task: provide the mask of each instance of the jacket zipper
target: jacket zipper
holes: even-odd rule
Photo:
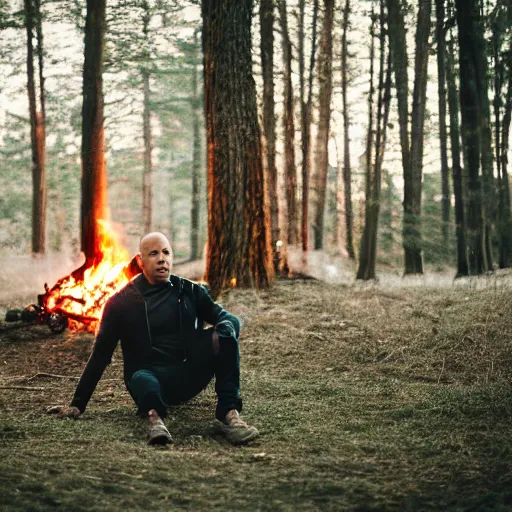
[[[146,326],[147,326],[148,336],[150,343],[151,348],[152,346],[152,341],[150,328],[146,301],[135,285],[132,282],[132,285],[143,301],[145,310]]]
[[[183,285],[181,279],[179,279],[179,289],[178,298],[179,320],[179,324],[180,322],[179,330],[180,340],[183,347],[183,357],[184,357],[183,361],[184,363],[187,359],[187,355],[188,357],[186,345],[183,341],[183,329],[182,298],[182,287]]]
[[[149,339],[151,347],[152,347],[152,340],[150,328],[149,323],[148,313],[147,309],[147,305],[145,301],[144,300],[145,312],[146,320],[146,324],[147,326]]]

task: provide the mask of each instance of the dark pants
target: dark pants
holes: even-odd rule
[[[215,389],[218,399],[216,411],[216,418],[222,421],[230,409],[242,410],[242,401],[240,397],[240,364],[238,338],[238,328],[236,333],[217,326],[219,337],[220,352],[214,355],[212,342],[213,328],[202,331],[198,339],[192,342],[185,361],[168,365],[156,365],[135,372],[128,383],[128,389],[137,404],[139,414],[146,417],[149,410],[154,409],[162,418],[167,416],[168,406],[183,403],[197,395],[206,387],[215,375]]]

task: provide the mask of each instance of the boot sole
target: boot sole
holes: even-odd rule
[[[165,445],[172,444],[173,442],[172,438],[164,434],[160,435],[158,435],[148,440],[147,443],[150,446],[158,445],[165,446]]]
[[[249,442],[256,438],[260,435],[259,431],[255,429],[247,431],[244,436],[231,436],[230,433],[223,429],[222,430],[224,434],[225,434],[226,438],[231,444],[236,445],[244,444]]]

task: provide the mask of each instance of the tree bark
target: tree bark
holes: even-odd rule
[[[202,0],[205,95],[208,151],[207,163],[208,173],[208,246],[205,276],[214,296],[230,285],[259,288],[267,286],[274,277],[271,253],[271,241],[269,211],[265,208],[264,187],[260,132],[257,118],[256,91],[252,70],[251,33],[252,1],[226,2],[222,0]]]
[[[43,55],[43,42],[40,6],[38,1],[30,0],[25,0],[25,7],[27,39],[27,90],[28,94],[32,157],[32,254],[45,254],[46,204],[45,159],[45,119],[44,96]],[[39,101],[39,111],[37,107],[37,98],[35,82],[34,55],[33,39],[34,35],[34,28],[36,29],[38,62],[39,66],[39,84],[40,88]]]
[[[404,15],[398,0],[387,0],[389,19],[389,32],[392,63],[395,76],[398,104],[404,185],[404,201],[403,240],[405,267],[404,274],[423,273],[421,238],[421,192],[423,143],[428,57],[429,50],[428,43],[430,28],[431,0],[420,0],[415,41],[415,74],[413,96],[413,106],[411,120],[411,141],[409,147],[408,116],[408,64]]]
[[[335,136],[334,139],[336,155],[336,170],[334,182],[333,210],[334,218],[333,240],[333,244],[339,254],[343,256],[348,256],[348,252],[346,250],[346,227],[345,196],[345,190],[343,168],[343,162],[342,149],[339,147],[338,140]]]
[[[464,191],[462,174],[459,121],[459,104],[458,93],[456,85],[454,50],[453,36],[449,41],[449,46],[447,54],[447,72],[446,76],[447,80],[450,126],[450,135],[452,162],[452,174],[455,205],[456,240],[457,254],[457,270],[456,277],[460,277],[469,275],[469,271],[466,242],[466,226],[464,202]]]
[[[44,73],[44,47],[43,40],[42,21],[41,4],[40,0],[34,0],[37,44],[37,52],[39,72],[39,88],[40,108],[43,119],[43,132],[46,128],[46,118],[45,95],[45,90],[44,86],[45,82]],[[45,138],[43,142],[45,145]]]
[[[495,150],[497,170],[497,177],[498,183],[501,181],[501,157],[500,153],[502,145],[501,144],[501,134],[502,130],[501,125],[502,95],[504,72],[503,62],[500,55],[500,49],[502,36],[498,25],[494,24],[492,28],[492,53],[494,64],[494,99],[493,103],[495,123]],[[501,189],[500,185],[498,184],[498,189]]]
[[[367,180],[367,187],[368,195],[366,199],[365,220],[361,244],[360,261],[356,278],[366,280],[375,279],[376,273],[377,241],[381,189],[382,167],[384,156],[391,95],[391,64],[389,56],[386,67],[385,63],[386,47],[386,19],[384,7],[384,0],[380,0],[380,37],[379,79],[376,129],[375,152],[375,161],[371,163],[371,151],[370,155],[370,161],[367,165],[367,170],[370,174]]]
[[[364,224],[359,253],[359,263],[356,275],[356,279],[361,279],[368,280],[374,277],[369,270],[369,231],[371,220],[370,206],[373,187],[373,155],[374,113],[374,95],[375,91],[374,84],[375,39],[375,33],[376,17],[374,11],[374,5],[372,1],[371,21],[370,34],[371,38],[370,47],[370,87],[368,97],[368,124],[365,156],[366,160],[365,195]]]
[[[308,250],[309,244],[309,203],[310,159],[310,148],[311,126],[313,83],[316,54],[316,28],[318,16],[319,0],[314,0],[313,11],[311,52],[310,57],[308,81],[308,97],[306,102],[304,93],[305,77],[304,30],[305,26],[304,15],[304,0],[300,0],[299,5],[300,10],[299,29],[299,64],[300,78],[301,114],[301,127],[302,137],[301,141],[302,159],[302,204],[301,233],[302,249],[305,254]]]
[[[200,107],[201,99],[198,86],[197,67],[194,53],[194,62],[192,78],[193,98],[192,102],[193,118],[193,155],[192,178],[191,226],[190,241],[191,248],[190,255],[190,259],[193,260],[200,258],[199,243],[199,225],[201,200],[200,193],[201,153],[200,120]],[[194,49],[199,48],[198,35],[198,30],[194,34]]]
[[[151,99],[150,78],[150,72],[149,68],[150,64],[149,43],[149,26],[151,15],[147,1],[143,1],[143,39],[142,65],[141,69],[143,85],[143,141],[144,139],[143,176],[142,192],[143,198],[143,232],[148,233],[152,231],[152,142],[151,116],[150,97]]]
[[[106,0],[87,0],[87,9],[85,29],[84,65],[83,80],[82,137],[82,193],[81,216],[81,248],[85,255],[86,259],[85,267],[90,266],[102,258],[101,241],[98,220],[107,218],[107,184],[105,155],[102,77],[103,70],[104,36],[106,28],[105,14]]]
[[[509,69],[509,75],[508,86],[503,118],[502,124],[501,155],[501,161],[502,177],[504,185],[504,199],[505,207],[509,212],[511,207],[509,182],[508,173],[508,159],[509,145],[510,129],[512,117],[512,69]]]
[[[377,252],[377,248],[381,193],[382,171],[386,142],[391,99],[391,63],[388,56],[385,81],[382,81],[383,72],[380,72],[378,119],[378,128],[376,144],[375,179],[374,191],[372,201],[372,208],[370,236],[370,248],[369,267],[375,278]],[[380,66],[382,70],[385,62],[382,58]],[[382,52],[386,51],[383,46]],[[385,40],[381,41],[384,45]],[[385,1],[381,0],[382,4]]]
[[[404,198],[405,222],[407,234],[405,245],[405,274],[423,273],[421,238],[421,201],[425,113],[426,105],[426,94],[429,46],[429,40],[431,21],[431,0],[420,0],[416,33],[415,62],[415,73],[411,122],[410,177],[411,185],[409,189],[411,194],[410,198]]]
[[[274,50],[274,0],[260,0],[261,58],[263,82],[263,129],[266,142],[265,148],[266,169],[268,188],[268,194],[270,202],[271,230],[274,270],[278,271],[280,263],[280,252],[277,246],[280,236],[277,181],[276,154],[276,128],[274,96],[273,54]]]
[[[499,173],[499,207],[500,211],[498,228],[499,230],[499,264],[500,268],[507,268],[512,266],[512,217],[510,197],[510,189],[508,171],[508,158],[510,127],[512,116],[512,66],[510,66],[508,72],[508,84],[505,103],[503,107],[503,118],[498,122],[501,109],[499,109],[496,115],[497,119],[496,127],[497,135],[496,139],[497,153],[497,158]],[[501,137],[498,135],[501,127]]]
[[[315,156],[315,171],[312,183],[315,200],[314,204],[315,208],[313,225],[314,237],[314,249],[318,250],[323,248],[323,234],[328,164],[328,144],[329,140],[331,111],[330,107],[332,94],[332,44],[334,0],[324,0],[324,15],[318,62],[317,74],[319,85],[319,114]]]
[[[436,27],[437,49],[438,88],[439,104],[439,132],[440,146],[441,168],[442,192],[442,236],[444,245],[448,247],[449,239],[450,207],[449,172],[448,162],[447,138],[447,130],[446,117],[447,113],[446,96],[446,48],[444,24],[445,18],[445,0],[435,0],[436,4]]]
[[[351,173],[350,148],[350,118],[347,99],[348,83],[348,46],[347,37],[349,26],[350,4],[350,0],[346,0],[343,15],[342,55],[341,61],[342,79],[343,126],[344,142],[344,153],[343,176],[344,192],[345,214],[346,248],[348,255],[350,259],[355,259],[355,254],[353,244],[353,222]]]
[[[401,9],[399,0],[387,0],[390,49],[392,66],[395,77],[395,83],[398,106],[400,141],[402,160],[402,165],[404,178],[409,173],[410,159],[410,143],[408,123],[409,114],[408,109],[409,88],[408,71],[408,61],[404,15]],[[406,194],[410,196],[410,179],[405,182],[407,190]]]
[[[151,118],[150,105],[150,79],[148,70],[144,69],[142,72],[143,80],[143,128],[144,150],[143,181],[142,193],[143,197],[143,232],[148,233],[152,231],[152,145]]]
[[[292,45],[289,36],[287,17],[286,0],[279,0],[278,4],[279,8],[282,38],[283,48],[283,54],[284,108],[283,121],[284,127],[285,165],[286,195],[288,228],[287,237],[288,244],[294,244],[298,243],[298,216],[297,193],[297,174],[295,162],[295,134],[294,111],[294,97],[292,79]]]
[[[394,74],[398,108],[403,175],[404,181],[404,198],[403,241],[405,265],[404,273],[407,274],[421,271],[422,266],[420,241],[418,239],[420,234],[418,230],[413,212],[413,178],[411,162],[411,152],[409,132],[409,118],[408,103],[409,97],[408,62],[404,14],[401,7],[399,0],[387,0],[389,24],[389,32],[391,59]]]
[[[465,167],[468,177],[467,234],[468,242],[468,256],[470,271],[473,275],[483,273],[487,268],[485,245],[485,223],[482,213],[482,187],[480,179],[481,145],[480,120],[481,122],[480,101],[478,86],[478,67],[475,61],[475,51],[483,51],[475,37],[479,30],[477,21],[480,17],[478,0],[456,0],[456,13],[459,35],[460,73],[460,98]]]
[[[492,226],[496,223],[497,203],[496,191],[493,167],[492,131],[491,124],[491,111],[488,90],[489,92],[488,65],[486,43],[484,37],[484,21],[482,18],[477,24],[478,30],[474,36],[481,51],[473,51],[474,58],[476,59],[478,69],[477,74],[478,81],[477,86],[479,93],[479,101],[481,145],[482,190],[483,194],[482,209],[482,214],[484,222],[484,231],[483,229],[486,270],[493,271],[493,265],[492,242],[491,236]]]

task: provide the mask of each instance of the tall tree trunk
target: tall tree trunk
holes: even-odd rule
[[[310,154],[311,121],[312,109],[313,82],[316,54],[316,28],[318,16],[319,0],[314,0],[312,27],[312,37],[308,81],[308,98],[305,102],[305,73],[304,34],[305,24],[304,9],[305,0],[299,0],[300,17],[299,22],[299,61],[300,83],[301,111],[301,126],[302,138],[301,142],[302,158],[302,204],[301,233],[302,249],[305,254],[308,250],[309,242],[308,220],[309,198]]]
[[[412,196],[413,198],[410,150],[408,98],[409,100],[408,61],[404,15],[399,0],[387,0],[390,48],[392,65],[395,78],[396,96],[397,94],[400,140],[404,186],[404,199],[403,242],[405,257],[405,274],[410,273],[414,268],[410,261],[416,244],[415,238],[416,232],[412,209]]]
[[[456,14],[459,36],[460,70],[460,98],[465,167],[468,175],[468,182],[467,231],[470,273],[475,274],[483,273],[487,268],[486,255],[484,241],[485,226],[482,214],[482,188],[480,178],[481,148],[480,117],[480,99],[478,89],[478,68],[475,61],[475,51],[483,51],[477,40],[476,34],[479,32],[478,21],[480,17],[478,0],[455,0],[456,6]]]
[[[510,66],[508,72],[508,84],[502,122],[500,123],[501,129],[501,137],[499,141],[498,161],[500,162],[501,177],[500,190],[500,201],[499,203],[501,211],[500,242],[500,246],[499,262],[500,268],[507,268],[512,266],[512,222],[509,179],[508,172],[508,159],[510,128],[512,116],[512,66]]]
[[[336,170],[334,182],[334,203],[333,207],[334,219],[333,240],[333,244],[339,254],[344,256],[348,256],[348,252],[346,250],[346,231],[345,198],[345,190],[343,170],[343,162],[342,151],[338,143],[338,139],[334,136],[333,140],[334,140],[336,155]]]
[[[297,195],[297,173],[295,163],[295,134],[294,111],[294,97],[292,79],[292,45],[289,36],[287,17],[286,0],[279,0],[278,4],[279,8],[283,48],[283,55],[284,67],[283,71],[284,89],[284,112],[283,117],[284,129],[286,197],[288,216],[288,229],[287,238],[288,244],[294,244],[298,243],[298,220]]]
[[[38,123],[36,140],[37,139],[39,165],[40,173],[40,183],[38,187],[40,191],[40,208],[41,212],[37,230],[42,241],[42,245],[39,243],[40,250],[38,251],[41,255],[45,252],[46,242],[46,226],[47,204],[47,195],[45,165],[46,155],[46,118],[45,95],[44,60],[44,53],[41,6],[40,0],[34,0],[36,24],[37,51],[39,74],[39,89],[40,119]]]
[[[464,203],[464,191],[462,173],[460,140],[459,117],[459,103],[455,72],[455,54],[453,38],[452,36],[449,41],[449,45],[447,56],[446,76],[447,80],[450,126],[450,135],[452,162],[452,174],[455,204],[456,243],[457,251],[457,270],[456,277],[460,277],[469,275],[469,271],[466,242],[466,227]]]
[[[409,91],[408,68],[408,59],[406,41],[406,34],[404,17],[399,0],[387,0],[390,49],[392,65],[395,78],[395,83],[398,106],[400,141],[402,160],[402,165],[404,177],[409,172],[410,160],[410,144],[408,122],[408,105]],[[409,180],[407,180],[407,188],[409,185]],[[411,191],[406,191],[409,195]]]
[[[172,185],[168,187],[168,201],[170,206],[169,210],[168,221],[168,232],[170,236],[169,240],[171,245],[174,245],[174,241],[176,240],[177,229],[175,211],[174,205],[176,204],[175,188]],[[175,171],[172,169],[170,169],[168,180],[169,184],[173,183],[175,179]],[[172,157],[171,160],[172,163]]]
[[[252,70],[251,33],[252,0],[240,0],[236,2],[226,2],[222,0],[202,0],[205,89],[205,106],[207,125],[208,159],[208,247],[205,276],[215,296],[222,289],[233,284],[246,287],[266,287],[273,278],[269,213],[264,200],[264,181],[259,127],[257,118],[256,91]]]
[[[495,148],[497,171],[498,188],[500,191],[501,173],[501,160],[500,156],[501,146],[501,120],[502,98],[502,94],[504,74],[504,69],[503,62],[500,55],[500,49],[502,36],[497,26],[493,26],[492,43],[492,53],[494,64],[494,99],[493,103],[495,122]]]
[[[85,32],[83,85],[82,130],[82,193],[81,216],[81,248],[85,255],[86,259],[85,267],[89,266],[102,257],[101,242],[98,220],[106,219],[107,213],[107,185],[105,153],[102,79],[104,46],[106,0],[87,0],[87,8]]]
[[[45,131],[46,125],[45,89],[44,86],[45,82],[44,73],[44,47],[43,40],[42,21],[41,4],[40,0],[34,0],[35,12],[37,47],[37,52],[39,72],[39,88],[40,108],[43,119],[43,132]],[[45,137],[42,142],[45,146]]]
[[[497,207],[497,200],[495,189],[493,166],[492,132],[491,123],[491,110],[488,92],[489,88],[488,71],[488,65],[486,43],[484,39],[484,20],[482,19],[477,23],[478,31],[475,35],[480,52],[473,50],[474,59],[476,56],[478,81],[480,122],[481,144],[482,192],[483,192],[482,213],[484,224],[483,232],[486,270],[493,270],[492,240],[491,235],[492,227],[496,221]]]
[[[191,226],[190,241],[191,248],[190,255],[190,259],[193,260],[200,258],[199,243],[199,225],[201,200],[200,191],[201,155],[200,116],[200,108],[201,98],[199,92],[197,76],[196,54],[194,53],[194,62],[192,79],[193,97],[192,103],[193,117],[193,155],[192,178]],[[194,52],[199,48],[198,35],[198,30],[194,34]]]
[[[509,212],[511,207],[509,182],[508,173],[508,159],[509,145],[510,129],[512,117],[512,65],[509,71],[509,76],[506,100],[505,105],[502,125],[501,152],[501,165],[504,188],[504,197],[505,207]]]
[[[405,249],[405,274],[423,273],[421,238],[421,202],[422,180],[424,136],[424,124],[426,104],[426,97],[429,45],[429,40],[431,21],[431,0],[420,0],[415,43],[415,72],[411,126],[410,174],[408,178],[412,181],[409,190],[411,194],[411,198],[404,198],[405,217],[410,214],[407,224],[408,238]]]
[[[502,94],[504,74],[503,62],[500,55],[500,51],[502,36],[498,23],[492,25],[492,55],[494,63],[494,99],[493,104],[494,110],[495,128],[495,151],[497,171],[497,178],[498,200],[496,216],[496,233],[498,240],[499,251],[498,262],[500,268],[504,268],[508,266],[506,260],[506,251],[503,242],[507,245],[507,241],[503,239],[504,234],[506,238],[506,228],[505,230],[506,216],[504,206],[504,201],[501,157],[500,152],[502,147],[501,142],[501,135],[502,129],[501,124]]]
[[[373,150],[374,118],[374,95],[375,91],[374,84],[375,39],[375,34],[376,16],[374,12],[374,5],[372,1],[371,21],[370,34],[371,38],[370,47],[370,87],[368,97],[368,124],[365,156],[366,160],[365,196],[364,221],[364,226],[361,241],[359,255],[359,263],[356,275],[356,279],[371,279],[374,277],[369,270],[369,229],[371,221],[370,219],[371,197],[373,186],[374,175],[373,170]]]
[[[40,6],[38,1],[30,0],[25,0],[25,7],[27,39],[27,88],[29,103],[29,111],[31,131],[32,165],[32,254],[45,254],[46,202],[45,162],[45,123],[44,100],[43,53],[43,42]],[[40,103],[38,112],[35,79],[33,38],[34,36],[34,24],[36,29],[37,43],[37,51],[39,67]]]
[[[382,171],[385,147],[391,95],[391,63],[388,57],[387,67],[385,63],[386,47],[386,19],[384,5],[384,0],[380,0],[380,37],[379,79],[376,129],[375,152],[375,162],[367,164],[367,170],[370,174],[370,179],[367,180],[367,190],[369,194],[366,199],[365,222],[361,243],[360,260],[356,278],[365,280],[375,279],[377,248],[378,223],[380,210],[380,202]]]
[[[350,259],[355,259],[355,254],[353,244],[353,221],[351,175],[350,146],[350,120],[347,97],[348,85],[348,46],[347,37],[349,26],[350,4],[350,0],[346,0],[343,15],[342,55],[341,58],[342,83],[343,121],[344,151],[343,177],[344,191],[345,215],[346,247],[347,252]]]
[[[270,202],[271,234],[274,268],[278,272],[280,261],[280,252],[277,246],[280,236],[277,181],[276,154],[276,127],[274,97],[273,55],[274,51],[274,0],[260,0],[261,53],[261,58],[263,81],[263,129],[266,142],[265,148],[266,168],[268,188],[268,194]]]
[[[149,41],[149,27],[151,16],[148,3],[144,0],[143,5],[143,33],[144,37],[143,62],[141,70],[142,74],[143,88],[143,138],[144,142],[143,173],[143,182],[142,186],[143,204],[142,212],[143,222],[143,232],[148,233],[152,231],[152,143],[151,116],[151,111],[150,102],[151,98],[150,79],[150,72],[149,68],[150,64]]]
[[[510,207],[508,194],[509,190],[508,177],[506,182],[503,175],[502,136],[505,132],[505,128],[502,124],[503,98],[503,89],[506,80],[505,69],[505,57],[502,52],[502,47],[504,35],[507,25],[507,18],[506,11],[495,10],[492,20],[491,28],[492,32],[492,54],[494,65],[494,99],[493,103],[495,124],[495,151],[497,170],[497,181],[496,179],[498,198],[496,212],[496,232],[499,250],[498,264],[500,268],[508,268],[512,262],[512,228]],[[512,15],[512,8],[509,14]]]
[[[442,236],[444,245],[447,246],[449,242],[450,202],[449,176],[447,142],[446,105],[446,49],[444,23],[445,19],[445,0],[435,0],[436,4],[436,27],[437,49],[438,88],[439,104],[439,133],[440,145],[441,167],[442,189]]]
[[[328,164],[328,144],[329,140],[331,111],[330,107],[332,94],[332,44],[334,0],[324,0],[325,9],[319,53],[317,74],[319,85],[319,115],[315,157],[315,173],[312,182],[315,200],[315,207],[313,227],[314,235],[314,249],[318,250],[323,248],[323,234]]]
[[[376,268],[378,232],[381,194],[382,169],[385,149],[391,99],[391,63],[388,57],[385,80],[382,81],[383,74],[381,70],[380,72],[378,118],[378,128],[376,144],[376,149],[374,190],[372,200],[371,230],[369,230],[370,245],[369,260],[369,266],[374,277]],[[383,69],[384,62],[382,59],[380,68]],[[385,0],[381,0],[382,4]],[[382,42],[384,45],[384,38]]]
[[[142,192],[143,198],[143,232],[148,233],[152,231],[152,142],[150,100],[150,82],[149,71],[144,68],[142,72],[143,82],[143,129],[144,149],[143,182]]]

